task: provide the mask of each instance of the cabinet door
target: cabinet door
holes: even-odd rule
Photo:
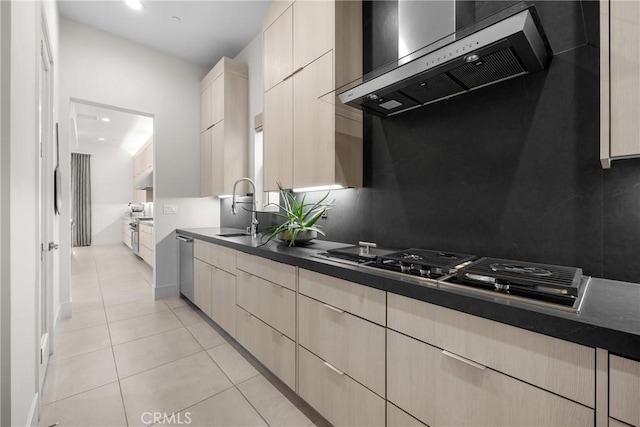
[[[290,339],[278,331],[272,328],[250,313],[237,306],[236,305],[237,336],[237,340],[251,353],[273,373],[293,390],[295,390],[296,384],[296,355],[295,342]]]
[[[293,71],[306,66],[332,49],[334,37],[334,16],[335,0],[298,0],[294,3],[293,10]]]
[[[212,149],[212,142],[213,128],[204,131],[200,136],[200,195],[204,197],[213,195],[213,180],[212,157],[213,154]]]
[[[282,15],[275,20],[273,24],[264,30],[263,37],[263,45],[264,51],[263,55],[264,65],[264,90],[267,91],[282,81],[293,72],[292,58],[293,54],[293,8],[289,7]]]
[[[225,76],[226,75],[222,74],[212,83],[211,88],[211,104],[210,108],[211,112],[211,124],[215,125],[219,122],[224,119],[225,90],[224,89]]]
[[[293,76],[294,97],[293,108],[293,139],[295,146],[293,153],[293,187],[299,188],[335,184],[334,110],[333,97],[322,97],[333,90],[333,61],[332,52],[329,52]]]
[[[324,361],[304,348],[299,346],[299,395],[331,423],[337,426],[385,426],[385,400],[357,382],[344,373]]]
[[[265,191],[278,191],[277,182],[281,183],[284,188],[292,188],[293,184],[293,129],[292,125],[293,115],[293,79],[287,79],[271,89],[264,94],[264,122],[263,157],[263,167],[264,187]]]
[[[611,157],[627,156],[640,154],[640,122],[637,118],[640,114],[640,1],[610,1],[610,76],[611,106],[610,110],[611,126]]]
[[[638,404],[640,401],[640,362],[612,355],[610,357],[609,392],[609,415],[633,426],[640,426],[640,409]]]
[[[272,327],[278,330],[286,335],[290,338],[295,339],[295,331],[296,327],[295,318],[296,309],[295,296],[295,292],[279,285],[244,272],[240,270],[238,274],[237,304],[253,314]]]
[[[211,140],[212,153],[211,156],[211,163],[212,195],[217,196],[225,194],[225,163],[224,161],[225,145],[224,120],[214,125],[212,129]]]
[[[230,274],[217,268],[213,268],[212,275],[211,306],[211,318],[232,336],[236,337],[236,276]]]
[[[208,129],[212,124],[213,126],[211,111],[211,103],[212,89],[210,84],[201,92],[200,99],[200,131],[201,133]]]
[[[194,303],[206,314],[211,318],[211,294],[212,272],[212,267],[205,263],[195,258],[194,259]]]
[[[200,194],[202,197],[211,196],[217,196],[223,194],[224,180],[224,122],[220,122],[204,132],[200,136]]]
[[[387,400],[430,426],[448,425],[467,426],[594,426],[594,411],[587,407],[467,360],[391,330],[387,330]]]
[[[347,313],[330,305],[299,295],[298,301],[299,331],[298,343],[381,396],[385,396],[385,331],[383,327]]]

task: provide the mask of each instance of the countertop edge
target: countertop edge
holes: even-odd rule
[[[426,285],[422,285],[364,271],[356,267],[312,257],[314,254],[326,250],[327,245],[337,247],[349,244],[317,240],[318,244],[297,248],[289,248],[279,243],[272,242],[260,247],[254,239],[251,245],[230,238],[218,237],[214,235],[239,230],[220,228],[209,228],[205,229],[176,229],[177,233],[275,261],[304,268],[316,272],[451,309],[590,347],[604,348],[615,354],[640,361],[640,323],[634,328],[623,329],[607,326],[604,318],[600,323],[595,313],[590,317],[586,306],[580,314],[570,313],[519,303],[497,298],[488,298],[467,292]]]

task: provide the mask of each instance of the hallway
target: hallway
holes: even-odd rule
[[[318,416],[301,402],[295,404],[283,394],[291,395],[291,391],[281,390],[264,377],[270,375],[248,361],[194,309],[178,297],[154,301],[151,295],[152,271],[123,245],[74,248],[72,259],[72,281],[73,317],[60,322],[56,334],[55,353],[50,362],[45,386],[40,426],[108,426],[177,425],[206,426],[311,426]]]

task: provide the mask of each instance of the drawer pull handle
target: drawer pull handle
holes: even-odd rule
[[[328,304],[324,304],[322,305],[328,309],[341,314],[345,312],[344,311],[337,308]]]
[[[244,310],[242,310],[243,313],[249,317],[252,317],[252,314],[251,313]]]
[[[343,374],[345,373],[339,370],[335,367],[327,362],[323,361],[324,365],[326,366],[334,372],[339,375],[341,376],[345,375]]]
[[[445,354],[444,355],[459,361],[476,368],[481,370],[485,370],[486,366],[480,364],[463,357],[443,349],[442,354]]]
[[[304,67],[301,67],[294,71],[290,74],[283,78],[282,81],[284,81],[288,79],[299,72],[303,70]]]
[[[284,334],[277,330],[273,329],[272,329],[275,335],[279,336],[277,337],[282,337]]]

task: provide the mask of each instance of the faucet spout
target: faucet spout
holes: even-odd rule
[[[257,208],[255,196],[256,196],[256,189],[255,182],[249,178],[245,177],[242,177],[235,182],[233,188],[232,208],[232,212],[234,215],[237,213],[236,190],[237,186],[240,182],[245,181],[251,185],[253,194],[253,203],[251,226],[247,227],[247,231],[252,237],[256,237],[259,223],[257,219],[257,215],[256,208]]]

